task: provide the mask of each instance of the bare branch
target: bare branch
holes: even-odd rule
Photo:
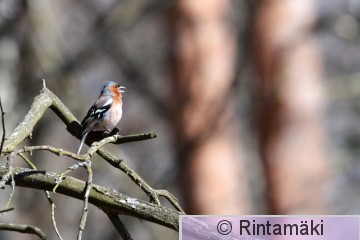
[[[129,178],[143,190],[149,197],[151,202],[155,203],[160,206],[160,201],[154,189],[148,184],[133,170],[121,159],[116,158],[104,149],[98,149],[98,154],[114,167],[119,169],[129,176]]]
[[[0,223],[0,230],[14,231],[22,233],[26,233],[33,234],[37,235],[40,239],[46,239],[46,236],[44,232],[40,229],[36,227],[29,225],[18,224],[6,223]]]
[[[184,212],[177,200],[172,194],[165,190],[155,190],[140,177],[137,173],[124,163],[122,159],[117,159],[107,151],[100,148],[109,143],[113,143],[121,141],[128,142],[129,140],[142,139],[148,139],[153,137],[155,134],[150,132],[145,134],[123,136],[117,135],[111,136],[104,139],[99,142],[93,143],[91,147],[88,149],[84,155],[78,155],[74,153],[53,147],[42,145],[44,146],[34,146],[28,147],[26,146],[21,149],[12,152],[13,155],[21,154],[25,152],[31,152],[39,150],[46,150],[57,155],[61,156],[61,155],[70,157],[74,159],[74,160],[83,161],[89,160],[96,152],[102,157],[109,163],[113,166],[119,169],[129,176],[150,198],[151,201],[159,205],[160,203],[159,196],[163,196],[178,210],[183,213]],[[60,178],[58,183],[60,183],[64,175],[70,171],[70,170],[61,174]],[[57,186],[53,189],[54,193],[57,187]]]
[[[7,212],[12,211],[16,208],[12,207],[11,208],[7,208],[7,209],[0,210],[0,213],[4,213]]]
[[[22,148],[14,151],[10,154],[16,155],[20,155],[20,154],[28,152],[28,153],[32,154],[33,151],[48,151],[58,156],[67,156],[74,159],[75,160],[83,161],[88,160],[76,154],[62,149],[44,145],[39,145],[41,146],[25,146]]]
[[[89,197],[92,186],[92,181],[93,175],[91,165],[91,161],[86,161],[85,167],[87,171],[88,175],[88,178],[86,184],[86,188],[84,198],[84,202],[82,214],[81,219],[79,225],[79,230],[77,238],[77,240],[81,240],[83,231],[84,231],[85,226],[87,218],[88,212],[89,211],[88,209]]]
[[[15,167],[10,170],[0,165],[0,187],[5,184],[15,183],[10,178],[9,173],[14,176],[16,185],[45,190],[52,208],[52,219],[54,228],[60,239],[62,239],[56,226],[55,215],[55,206],[51,199],[48,191],[58,186],[57,192],[79,199],[84,200],[84,205],[81,219],[79,225],[78,239],[80,239],[85,226],[88,209],[88,203],[92,203],[110,214],[126,214],[159,224],[173,229],[178,231],[178,220],[179,214],[184,213],[175,197],[165,190],[155,190],[146,182],[133,170],[120,159],[117,158],[102,148],[108,143],[119,144],[129,142],[140,141],[153,138],[157,136],[155,133],[151,133],[123,136],[117,134],[118,130],[115,129],[107,136],[100,132],[92,132],[87,139],[86,143],[91,145],[84,155],[78,155],[69,151],[48,146],[34,146],[26,147],[16,150],[19,144],[26,138],[31,135],[34,127],[45,111],[49,108],[54,111],[65,124],[69,133],[79,139],[82,131],[82,127],[77,120],[65,105],[61,102],[57,96],[47,89],[44,81],[43,88],[35,98],[24,118],[6,140],[3,133],[2,150],[0,157],[8,154],[10,158],[19,154],[32,168],[36,169],[35,165],[23,154],[27,152],[31,155],[33,151],[45,150],[53,153],[57,155],[65,155],[84,164],[92,158],[95,153],[97,153],[113,166],[121,170],[145,192],[150,197],[150,201],[157,205],[123,195],[111,189],[92,184],[92,172],[91,167],[87,167],[88,175],[88,179],[86,183],[71,177],[64,177],[64,180],[57,182],[57,179],[63,180],[63,175],[59,175],[55,173],[48,173]],[[160,206],[159,196],[164,196],[179,212]]]
[[[15,184],[14,177],[12,172],[10,172],[11,181],[10,179],[11,192],[9,196],[8,200],[5,206],[5,208],[8,208],[10,204],[12,199],[15,192]]]
[[[64,240],[63,239],[60,234],[59,229],[58,231],[55,215],[55,211],[56,207],[54,203],[52,201],[51,206],[51,215],[52,225],[57,235],[60,240]],[[46,192],[48,192],[47,190]]]
[[[5,112],[4,112],[1,100],[1,97],[0,99],[0,109],[1,113],[2,127],[3,132],[2,134],[2,138],[0,144],[0,155],[1,155],[3,148],[3,147],[5,140],[6,134],[5,123],[4,118]]]
[[[10,154],[7,159],[7,162],[5,167],[6,171],[6,174],[1,177],[3,178],[0,178],[0,187],[4,188],[5,186],[4,187],[5,182],[9,182],[11,187],[11,192],[9,196],[8,200],[5,206],[5,208],[8,208],[10,204],[15,191],[15,185],[14,176],[12,170],[12,164],[11,166],[12,160],[14,155]]]
[[[56,190],[59,186],[63,179],[65,179],[66,174],[79,168],[80,167],[85,167],[90,163],[88,163],[89,161],[88,160],[84,162],[77,163],[67,168],[67,170],[61,173],[58,178],[55,179],[56,184],[54,188],[52,190],[53,193],[56,193]]]
[[[157,137],[156,133],[150,132],[149,133],[129,135],[123,136],[119,135],[115,135],[107,137],[98,142],[95,142],[91,144],[91,146],[86,152],[82,157],[88,159],[92,156],[102,147],[109,143],[118,144],[128,143],[130,142],[146,140],[151,139]],[[89,154],[89,157],[84,157]]]
[[[125,226],[119,217],[118,214],[108,213],[106,213],[109,218],[116,229],[117,231],[121,236],[124,240],[133,240],[133,239],[130,234],[127,230]]]
[[[44,192],[47,199],[51,207],[51,214],[52,224],[55,231],[57,235],[60,240],[63,240],[61,236],[57,227],[56,221],[55,218],[55,211],[56,207],[55,204],[51,198],[49,191],[47,191],[45,190]],[[37,167],[32,163],[30,159],[29,160],[23,152],[22,153],[18,152],[19,156],[24,159],[24,160],[33,170],[37,170]],[[31,151],[28,152],[31,154]],[[44,83],[45,85],[45,82]]]
[[[27,156],[23,153],[19,153],[19,155],[29,166],[30,167],[35,170],[37,170],[36,166],[34,164],[34,162],[33,164],[29,158],[27,158]]]
[[[151,202],[155,203],[159,205],[160,205],[159,195],[166,197],[173,206],[182,213],[184,213],[178,202],[175,197],[165,190],[156,190],[154,189],[145,181],[133,170],[121,159],[116,158],[104,149],[100,149],[96,152],[110,164],[116,168],[120,169],[122,171],[129,176],[129,178],[143,190],[149,197]]]
[[[8,152],[12,150],[31,133],[32,129],[45,111],[49,107],[58,115],[65,124],[69,132],[79,139],[82,129],[81,125],[69,110],[58,98],[58,97],[44,86],[39,95],[35,99],[24,119],[18,126],[10,136],[5,145],[5,151]],[[35,150],[47,150],[60,155],[65,155],[77,160],[83,161],[89,159],[97,151],[105,160],[125,173],[149,196],[151,201],[160,205],[159,194],[137,174],[121,160],[119,160],[107,151],[100,148],[106,144],[109,143],[121,144],[126,142],[139,141],[153,138],[157,136],[155,133],[150,132],[150,133],[135,135],[124,136],[116,135],[108,137],[93,145],[88,150],[84,155],[80,156],[67,151],[46,146],[38,147],[27,147],[19,152]],[[182,211],[176,199],[166,194],[166,197],[175,208]],[[91,133],[96,137],[91,137],[91,134],[89,136],[86,142],[89,143],[100,136],[98,132]]]
[[[169,191],[161,189],[162,190],[156,190],[156,192],[159,196],[163,196],[164,197],[179,211],[183,213],[185,213],[183,209],[181,207],[178,201],[175,196],[170,193]]]
[[[178,221],[180,212],[161,206],[127,196],[116,191],[105,187],[93,184],[89,197],[89,203],[90,203],[107,212],[130,215],[147,221],[153,222],[178,231],[179,226]],[[47,190],[51,190],[55,185],[55,179],[59,177],[59,175],[55,173],[31,170],[17,167],[12,167],[16,185],[26,187]],[[58,187],[57,192],[75,198],[82,200],[84,199],[84,195],[83,191],[85,187],[85,182],[71,177],[66,177]],[[0,176],[6,175],[6,169],[4,166],[0,166]],[[10,184],[9,180],[6,184]]]
[[[8,153],[15,149],[21,142],[31,134],[34,127],[39,120],[47,109],[50,107],[65,124],[69,133],[79,139],[82,131],[82,127],[75,117],[65,105],[61,101],[57,96],[45,87],[40,91],[40,94],[36,96],[27,113],[23,120],[19,124],[15,129],[11,135],[5,140],[4,145],[3,153]],[[148,133],[146,134],[132,135],[121,137],[117,137],[117,140],[112,143],[119,144],[128,142],[139,141],[150,139],[156,137],[156,133]],[[103,138],[102,133],[93,132],[95,133],[90,134],[86,142],[89,143],[93,142],[95,140],[100,140]]]

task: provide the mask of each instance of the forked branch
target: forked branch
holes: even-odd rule
[[[78,239],[81,239],[81,235],[85,225],[87,213],[87,202],[91,203],[105,211],[107,215],[112,217],[117,226],[121,226],[116,214],[125,214],[160,224],[178,231],[178,222],[179,214],[184,213],[175,197],[166,190],[158,190],[154,189],[145,181],[121,159],[116,157],[103,148],[107,143],[120,144],[130,142],[147,140],[158,136],[153,132],[142,134],[123,136],[117,135],[117,131],[115,130],[107,136],[97,132],[89,134],[86,143],[92,146],[82,155],[78,155],[72,152],[49,146],[28,146],[18,149],[19,144],[32,134],[33,129],[48,108],[54,111],[57,115],[65,124],[69,133],[79,139],[82,131],[82,127],[75,117],[53,92],[47,89],[44,81],[43,88],[35,98],[23,120],[18,125],[8,138],[5,138],[4,112],[0,100],[0,108],[3,132],[0,148],[0,158],[8,155],[12,157],[18,155],[24,159],[33,169],[27,169],[16,167],[12,167],[11,173],[15,180],[16,185],[50,191],[56,186],[58,192],[68,196],[83,200],[85,199],[82,218],[80,222]],[[150,199],[150,203],[124,195],[108,188],[92,184],[92,173],[91,166],[87,167],[88,173],[88,180],[86,183],[71,177],[65,177],[59,182],[60,175],[56,173],[48,173],[35,170],[35,165],[25,156],[25,152],[30,154],[34,151],[42,151],[50,151],[57,155],[64,155],[76,160],[84,163],[89,161],[96,153],[113,166],[121,170],[147,194]],[[9,169],[0,165],[0,185],[12,183],[8,178],[3,178],[9,174]],[[173,210],[160,206],[159,196],[165,197],[178,211]],[[86,193],[84,197],[84,188]]]
[[[112,189],[94,184],[92,184],[89,196],[89,202],[108,213],[122,214],[128,215],[145,220],[156,223],[178,231],[178,227],[179,212],[168,208],[144,201],[122,194]],[[13,167],[13,171],[15,182],[17,186],[39,189],[51,191],[56,184],[55,179],[59,177],[60,175],[56,173],[41,171],[39,171],[17,167]],[[59,185],[57,192],[77,199],[84,200],[84,189],[86,189],[86,182],[67,176]],[[6,169],[4,166],[0,166],[0,177],[6,173]]]

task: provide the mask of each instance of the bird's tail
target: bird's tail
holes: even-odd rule
[[[79,148],[77,152],[77,155],[79,155],[83,145],[85,141],[88,134],[88,132],[87,132],[83,134],[82,137],[81,142]]]

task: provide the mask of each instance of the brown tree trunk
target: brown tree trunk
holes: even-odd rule
[[[270,211],[275,214],[298,213],[314,214],[319,213],[326,213],[326,203],[325,186],[328,168],[328,163],[325,152],[325,138],[323,116],[325,96],[321,78],[322,63],[318,47],[312,35],[312,29],[316,19],[312,0],[264,0],[257,2],[256,8],[254,34],[252,40],[258,77],[256,92],[257,98],[258,124],[261,152],[265,167],[268,183],[268,196]]]
[[[173,113],[179,160],[181,166],[180,177],[182,181],[186,207],[188,213],[205,214],[230,214],[243,213],[247,211],[244,174],[241,168],[241,156],[237,122],[234,118],[233,107],[229,97],[235,76],[236,43],[235,32],[232,32],[226,19],[231,1],[217,0],[196,1],[192,0],[179,0],[176,9],[177,14],[174,20],[174,54],[173,71],[174,75],[173,88],[173,96],[175,103],[173,107]]]

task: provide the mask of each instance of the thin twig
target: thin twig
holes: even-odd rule
[[[80,138],[82,127],[78,121],[75,117],[70,111],[61,101],[57,96],[44,86],[40,93],[40,94],[36,96],[27,113],[23,120],[21,121],[15,129],[5,141],[4,143],[3,152],[8,153],[12,151],[26,138],[31,135],[32,131],[36,124],[40,119],[48,108],[51,108],[57,115],[66,125],[69,132],[75,137]],[[127,142],[140,141],[150,139],[156,137],[156,134],[152,133],[146,134],[141,134],[126,136],[120,138],[113,144],[121,144]],[[91,139],[90,135],[87,141],[88,143]]]
[[[117,214],[106,212],[107,215],[116,229],[117,231],[121,236],[124,240],[133,240],[133,239],[130,234],[127,230],[125,226]]]
[[[12,173],[10,173],[11,179],[11,184],[10,182],[11,189],[12,189],[7,202],[5,206],[5,208],[8,208],[10,204],[15,191],[15,184],[14,177]]]
[[[83,158],[83,157],[76,154],[62,149],[49,146],[45,145],[41,145],[39,146],[26,146],[20,149],[11,152],[11,154],[16,155],[17,155],[28,152],[30,154],[32,154],[33,151],[48,151],[56,155],[61,156],[67,156],[74,159],[74,160],[83,161],[88,160]]]
[[[33,146],[29,147],[25,146],[24,148],[12,152],[13,155],[21,154],[27,152],[32,153],[33,151],[44,150],[48,151],[55,154],[59,156],[64,155],[79,161],[85,161],[91,158],[96,152],[113,166],[121,170],[131,178],[150,198],[151,201],[159,205],[160,203],[159,196],[163,196],[178,210],[183,213],[184,212],[177,200],[172,194],[165,190],[158,190],[154,189],[141,178],[137,173],[124,163],[121,159],[117,159],[105,150],[100,148],[109,143],[119,142],[120,138],[123,142],[123,139],[138,139],[143,137],[146,138],[149,134],[150,136],[154,133],[146,133],[148,134],[134,135],[124,136],[116,135],[108,137],[98,142],[93,143],[86,153],[82,155],[78,155],[74,153],[61,149],[49,146],[44,145],[40,146]],[[57,183],[59,184],[65,175],[72,170],[69,170],[62,173],[60,178]],[[52,192],[56,191],[57,186],[56,185]]]
[[[0,230],[14,231],[22,233],[26,233],[33,234],[37,235],[40,239],[46,239],[46,236],[44,232],[40,229],[34,226],[28,225],[19,224],[5,223],[0,223]]]
[[[185,213],[183,209],[181,207],[178,201],[175,196],[170,193],[170,192],[166,190],[161,189],[159,190],[155,190],[158,195],[163,197],[167,199],[176,209],[182,213]]]
[[[19,153],[18,155],[29,165],[32,169],[37,170],[36,165],[35,167],[35,163],[34,165],[29,158],[28,159],[24,153]]]
[[[111,143],[114,144],[120,144],[132,142],[145,140],[157,137],[157,136],[154,132],[150,132],[148,133],[140,134],[128,135],[124,136],[118,135],[113,135],[105,138],[98,142],[93,142],[90,147],[83,156],[83,158],[89,159],[89,157],[86,158],[87,155],[93,156],[98,150],[99,149],[107,144]]]
[[[8,208],[11,202],[13,195],[15,191],[15,185],[14,176],[12,171],[12,167],[11,163],[14,155],[10,154],[7,159],[6,168],[7,173],[5,174],[6,178],[10,178],[11,179],[10,182],[11,189],[12,189],[7,202],[5,206],[5,209]],[[2,177],[1,181],[4,181],[4,177]],[[1,183],[0,185],[2,185]]]
[[[126,164],[124,163],[122,159],[118,159],[116,158],[107,151],[103,149],[98,149],[98,154],[114,167],[119,169],[122,171],[136,184],[149,196],[151,202],[156,203],[154,204],[160,205],[160,201],[154,189],[150,187],[150,185],[145,181],[133,170]]]
[[[87,164],[85,166],[86,169],[88,174],[88,178],[86,184],[86,188],[84,198],[84,202],[82,214],[79,225],[79,229],[78,233],[77,240],[81,240],[83,231],[84,231],[85,226],[87,218],[88,212],[88,206],[90,193],[92,186],[92,181],[93,175],[91,165],[91,161],[86,161]]]
[[[44,192],[47,199],[50,205],[51,209],[51,214],[52,224],[55,231],[57,235],[60,240],[63,240],[60,234],[56,224],[55,216],[55,212],[56,206],[50,195],[50,192],[45,190]],[[24,153],[19,153],[19,156],[23,158],[24,160],[32,169],[37,170],[37,167],[32,163],[30,159],[28,159]]]
[[[116,158],[107,151],[103,149],[99,149],[97,152],[101,157],[105,159],[108,163],[124,172],[127,176],[145,192],[149,197],[151,202],[156,203],[154,204],[160,205],[159,195],[166,197],[167,200],[178,210],[182,213],[184,213],[177,200],[174,196],[167,191],[165,190],[156,190],[154,189],[145,181],[133,170],[121,159]]]
[[[59,186],[65,177],[65,175],[72,171],[73,171],[79,168],[80,167],[86,167],[87,164],[88,166],[88,159],[87,161],[74,164],[72,166],[68,167],[66,171],[62,172],[58,178],[56,178],[56,184],[52,191],[54,193],[56,193],[56,190]]]
[[[2,132],[2,137],[0,145],[0,156],[1,154],[2,153],[5,140],[6,135],[5,122],[4,118],[5,114],[5,112],[4,112],[1,100],[1,97],[0,100],[0,108],[1,114],[2,126],[3,134]]]
[[[57,235],[60,240],[64,240],[63,239],[60,234],[59,229],[58,231],[55,215],[55,211],[56,207],[54,203],[52,203],[51,206],[51,218],[53,227]]]
[[[7,208],[7,209],[0,210],[0,213],[4,213],[7,212],[12,211],[16,208],[12,207],[11,208]]]

